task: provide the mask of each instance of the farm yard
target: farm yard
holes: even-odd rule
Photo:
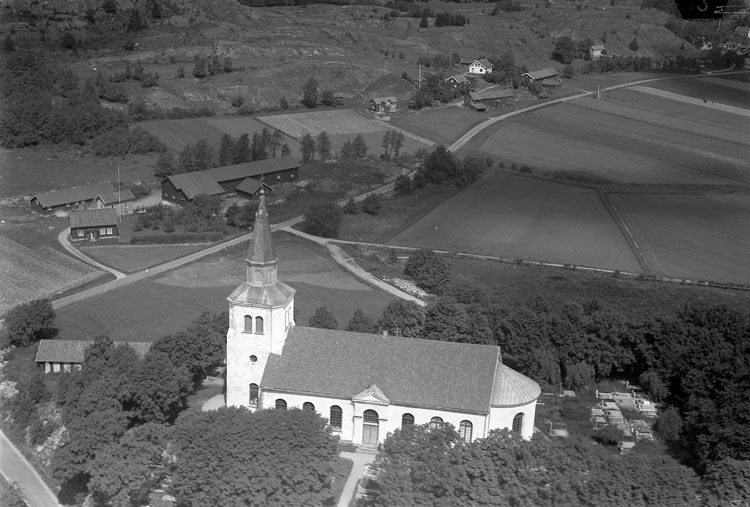
[[[740,283],[750,283],[750,265],[747,261],[750,244],[748,221],[750,214],[750,195],[709,193],[705,195],[656,195],[634,194],[607,194],[610,200],[618,210],[630,229],[651,267],[657,274],[680,278]]]
[[[220,254],[180,268],[154,279],[142,280],[80,303],[74,304],[58,310],[56,323],[61,339],[92,337],[97,334],[108,334],[112,340],[130,340],[153,341],[163,336],[183,329],[204,311],[220,312],[229,308],[226,299],[234,288],[244,280],[247,243]],[[364,308],[374,319],[391,300],[392,296],[363,284],[341,269],[331,258],[326,248],[285,233],[275,233],[274,239],[279,262],[279,277],[297,290],[295,317],[298,324],[305,325],[318,307],[325,306],[337,317],[340,328],[344,328],[357,308]]]
[[[91,281],[103,275],[104,273],[51,247],[41,247],[29,248],[0,235],[0,315],[19,303],[42,297],[50,297]]]
[[[491,173],[435,209],[418,222],[390,240],[388,244],[468,252],[487,255],[620,270],[630,272],[639,272],[639,266],[628,245],[599,198],[596,191],[508,174]]]

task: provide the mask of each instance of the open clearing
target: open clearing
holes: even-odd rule
[[[478,113],[467,108],[450,106],[437,109],[429,109],[418,111],[413,111],[406,114],[400,113],[392,116],[390,123],[398,127],[445,146],[449,146],[469,130],[483,121],[487,120],[491,116],[485,113]]]
[[[711,76],[692,79],[666,80],[647,83],[648,87],[687,96],[692,98],[705,99],[709,101],[746,109],[750,106],[750,83],[732,79]]]
[[[658,274],[681,278],[742,283],[750,283],[750,265],[747,260],[750,249],[750,229],[748,225],[750,217],[750,195],[710,193],[702,196],[688,195],[665,195],[609,194],[609,198],[623,217],[651,266]]]
[[[206,138],[211,146],[218,148],[221,137],[225,134],[222,130],[212,125],[205,118],[192,118],[190,119],[166,120],[156,120],[141,122],[135,125],[144,129],[157,137],[171,149],[177,151],[181,151],[187,144],[193,144],[202,139]]]
[[[125,273],[131,273],[173,260],[206,248],[208,244],[178,245],[170,245],[109,245],[83,246],[79,249],[88,256],[104,265]]]
[[[491,134],[481,146],[482,151],[499,157],[546,171],[584,171],[613,181],[631,183],[725,184],[750,182],[750,146],[747,142],[750,126],[743,132],[721,127],[725,116],[737,116],[712,110],[713,120],[711,124],[693,118],[675,119],[658,111],[644,111],[604,100],[581,99],[572,103],[559,105],[515,117]],[[682,109],[698,107],[681,104]]]
[[[153,341],[163,336],[183,329],[203,311],[221,312],[228,308],[227,298],[234,288],[244,280],[246,244],[218,256],[209,258],[183,267],[152,280],[144,280],[107,293],[93,299],[58,310],[56,322],[61,339],[92,337],[102,333],[107,334],[114,340],[136,340]],[[357,308],[364,308],[372,318],[378,318],[384,307],[394,299],[389,294],[362,284],[337,265],[331,258],[328,249],[284,233],[276,233],[274,237],[279,263],[279,277],[296,289],[295,316],[298,324],[305,325],[318,307],[325,306],[337,317],[340,328],[344,328]]]
[[[390,244],[475,253],[479,254],[638,272],[639,267],[625,240],[595,191],[507,174],[491,173],[432,211],[421,220],[391,240]]]
[[[0,316],[15,305],[34,299],[53,296],[102,276],[102,272],[80,261],[49,247],[29,248],[0,235]]]
[[[324,131],[330,135],[349,134],[356,134],[370,132],[385,132],[387,128],[376,122],[366,118],[349,109],[342,110],[312,111],[303,113],[285,114],[259,117],[258,119],[290,136],[298,139],[308,133],[315,136]]]

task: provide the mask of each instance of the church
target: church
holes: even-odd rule
[[[406,425],[453,425],[466,443],[487,436],[490,430],[507,428],[527,439],[533,435],[536,403],[541,391],[538,383],[502,364],[500,347],[382,335],[296,326],[294,320],[294,289],[278,279],[277,262],[264,196],[261,195],[254,231],[246,260],[246,280],[229,295],[229,327],[227,339],[226,406],[245,406],[251,410],[298,408],[316,411],[328,420],[333,433],[359,446],[376,446],[391,432]]]

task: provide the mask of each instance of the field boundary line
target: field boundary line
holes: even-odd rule
[[[605,192],[597,188],[597,194],[605,208],[617,225],[634,255],[639,265],[645,274],[654,274],[640,247],[619,212],[614,205],[608,198]]]

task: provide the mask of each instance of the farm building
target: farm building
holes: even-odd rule
[[[42,339],[39,344],[35,360],[38,366],[43,366],[45,373],[51,373],[68,372],[72,370],[79,370],[83,362],[86,348],[94,343],[92,340],[50,340]],[[115,347],[122,345],[127,345],[133,348],[139,358],[143,359],[151,346],[151,342],[121,342],[117,341],[113,343]]]
[[[119,236],[118,225],[118,214],[114,208],[107,208],[103,209],[97,209],[77,211],[71,211],[68,216],[71,239],[74,241],[86,240],[93,241],[100,239],[105,239],[116,238]]]
[[[333,95],[333,99],[334,105],[343,105],[344,100],[344,96],[343,92],[335,92]]]
[[[487,74],[492,72],[493,68],[492,64],[486,59],[477,59],[472,62],[468,67],[468,72],[471,74],[475,74],[480,75]]]
[[[557,70],[553,68],[548,68],[540,70],[524,73],[521,77],[527,85],[534,82],[537,82],[544,86],[559,86],[562,84],[561,79]]]
[[[99,209],[116,206],[120,202],[126,204],[136,199],[130,190],[124,190],[120,199],[109,183],[99,183],[35,194],[30,201],[32,210],[44,214],[50,214],[60,211],[68,211],[72,209],[87,209],[94,208]]]
[[[606,53],[606,48],[602,45],[593,45],[589,47],[589,55],[592,60],[596,60],[607,54]]]
[[[444,80],[451,84],[455,88],[459,86],[466,86],[470,85],[470,81],[462,74],[457,74],[449,77]]]
[[[162,181],[162,199],[179,205],[191,200],[198,195],[223,195],[235,193],[238,186],[247,178],[256,179],[260,178],[278,183],[284,183],[299,180],[299,162],[291,157],[280,157],[192,172],[174,175],[168,177]]]
[[[229,330],[227,335],[226,406],[246,406],[249,410],[299,408],[313,410],[328,418],[330,427],[342,440],[373,449],[396,429],[415,424],[454,425],[465,442],[484,437],[493,429],[507,428],[527,439],[532,437],[536,404],[542,390],[537,383],[503,364],[499,347],[403,337],[296,326],[294,321],[295,289],[277,279],[277,262],[265,201],[261,195],[253,235],[246,260],[246,278],[229,297]]]
[[[378,113],[389,114],[397,110],[398,102],[395,96],[388,96],[386,97],[377,97],[373,98],[370,102],[369,109]]]
[[[512,89],[500,87],[496,86],[479,91],[471,92],[466,95],[464,100],[464,104],[473,108],[479,111],[485,111],[487,106],[494,106],[501,105],[502,102],[513,98],[514,94]]]
[[[273,190],[272,187],[267,184],[263,181],[252,178],[246,178],[237,186],[235,190],[238,196],[248,198],[256,197],[262,189],[268,194]]]

